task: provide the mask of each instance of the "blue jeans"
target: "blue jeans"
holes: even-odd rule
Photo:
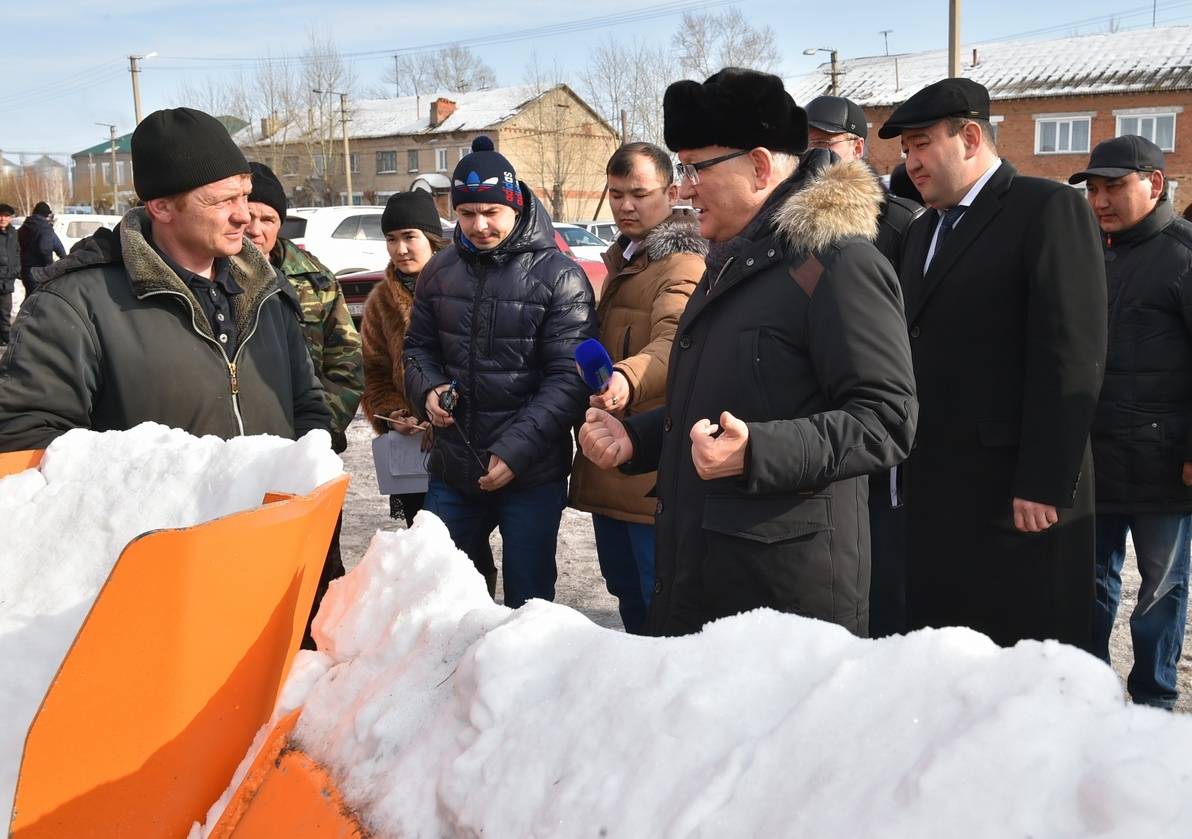
[[[1127,688],[1134,702],[1166,708],[1173,707],[1178,696],[1177,667],[1181,654],[1187,610],[1192,515],[1184,513],[1154,514],[1098,514],[1096,520],[1096,602],[1094,606],[1093,651],[1105,661],[1109,662],[1109,640],[1120,599],[1121,583],[1120,573],[1125,558],[1127,533],[1132,533],[1142,583],[1138,603],[1130,619],[1131,634],[1135,661],[1127,681]]]
[[[453,489],[440,480],[431,478],[423,508],[437,515],[447,527],[456,546],[465,551],[474,544],[477,529],[486,527],[488,522],[496,521],[501,534],[503,553],[501,565],[505,605],[516,609],[533,597],[553,601],[556,577],[556,545],[561,516],[566,500],[566,480],[562,479],[527,488],[507,486],[494,492],[464,494]]]
[[[626,632],[640,635],[653,591],[655,572],[655,537],[653,525],[625,522],[601,515],[593,514],[593,522],[598,560],[609,593],[618,598],[619,610]]]

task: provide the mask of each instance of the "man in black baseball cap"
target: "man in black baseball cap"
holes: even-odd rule
[[[1096,595],[1093,608],[1094,654],[1109,661],[1109,642],[1119,602],[1127,535],[1132,536],[1142,585],[1130,622],[1134,662],[1126,685],[1134,702],[1171,708],[1178,698],[1177,670],[1185,628],[1192,521],[1192,432],[1187,429],[1187,400],[1192,388],[1192,343],[1187,326],[1192,297],[1192,225],[1177,216],[1167,197],[1163,153],[1151,140],[1129,135],[1104,141],[1094,148],[1086,168],[1070,177],[1070,183],[1086,183],[1087,198],[1101,229],[1109,297],[1116,302],[1108,311],[1108,357],[1093,430],[1096,500]]]
[[[884,138],[900,136],[908,173],[932,211],[915,222],[908,233],[900,272],[922,412],[916,446],[905,467],[907,594],[908,627],[971,626],[1006,646],[1023,639],[1054,638],[1084,648],[1090,647],[1093,543],[1092,461],[1088,438],[1105,358],[1105,286],[1095,221],[1077,192],[1060,183],[1021,176],[998,155],[990,124],[990,96],[985,87],[969,79],[950,78],[926,86],[896,108],[878,134]]]
[[[153,112],[136,127],[131,142],[134,184],[145,205],[131,209],[114,231],[101,230],[41,275],[44,285],[32,298],[14,334],[0,381],[0,450],[42,448],[70,428],[126,429],[148,420],[222,438],[265,433],[292,438],[330,425],[330,417],[301,332],[298,301],[280,290],[282,280],[264,255],[247,243],[249,165],[221,122],[199,110],[183,108]]]
[[[864,155],[868,129],[864,112],[858,104],[844,97],[834,96],[821,96],[809,101],[805,107],[808,125],[809,146],[834,151],[842,160],[861,159]]]

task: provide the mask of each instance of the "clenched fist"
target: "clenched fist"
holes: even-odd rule
[[[611,469],[627,462],[633,457],[633,445],[621,421],[607,412],[597,408],[589,408],[585,414],[585,421],[580,430],[579,441],[583,453],[593,464],[602,469]]]

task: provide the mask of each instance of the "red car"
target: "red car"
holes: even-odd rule
[[[375,284],[384,279],[384,271],[369,271],[338,276],[338,279],[345,296],[349,310],[358,326],[363,314],[364,302]],[[559,233],[555,230],[555,241],[561,251],[575,261],[586,274],[598,300],[608,270],[603,262],[577,257]]]

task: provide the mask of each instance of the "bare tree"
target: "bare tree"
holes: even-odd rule
[[[469,48],[459,45],[453,45],[429,55],[429,81],[434,88],[439,90],[462,93],[493,88],[496,84],[495,72]]]
[[[174,101],[177,105],[195,108],[216,116],[231,115],[247,119],[249,115],[246,105],[242,78],[221,79],[208,75],[195,79],[187,78],[175,92]]]
[[[308,188],[321,196],[323,204],[332,205],[337,203],[337,191],[344,182],[341,137],[341,122],[338,93],[349,93],[349,104],[356,88],[356,77],[342,56],[332,36],[310,29],[306,47],[300,57],[301,67],[300,105],[305,114],[297,114],[309,170]]]
[[[672,37],[672,44],[679,56],[679,64],[684,71],[704,78],[727,66],[739,66],[767,72],[775,69],[779,61],[775,32],[768,26],[754,27],[739,10],[734,8],[718,14],[688,12],[684,13],[679,28]]]
[[[419,96],[430,92],[434,86],[431,80],[433,53],[412,53],[395,56],[395,61],[381,76],[382,87],[371,89],[370,94],[377,98],[389,98],[395,96],[410,95]]]
[[[674,75],[672,63],[665,49],[652,47],[636,38],[629,42],[618,41],[610,36],[590,52],[587,66],[581,71],[580,76],[587,101],[619,132],[621,125],[621,112],[625,111],[627,140],[642,140],[662,145],[662,98],[666,87]]]

